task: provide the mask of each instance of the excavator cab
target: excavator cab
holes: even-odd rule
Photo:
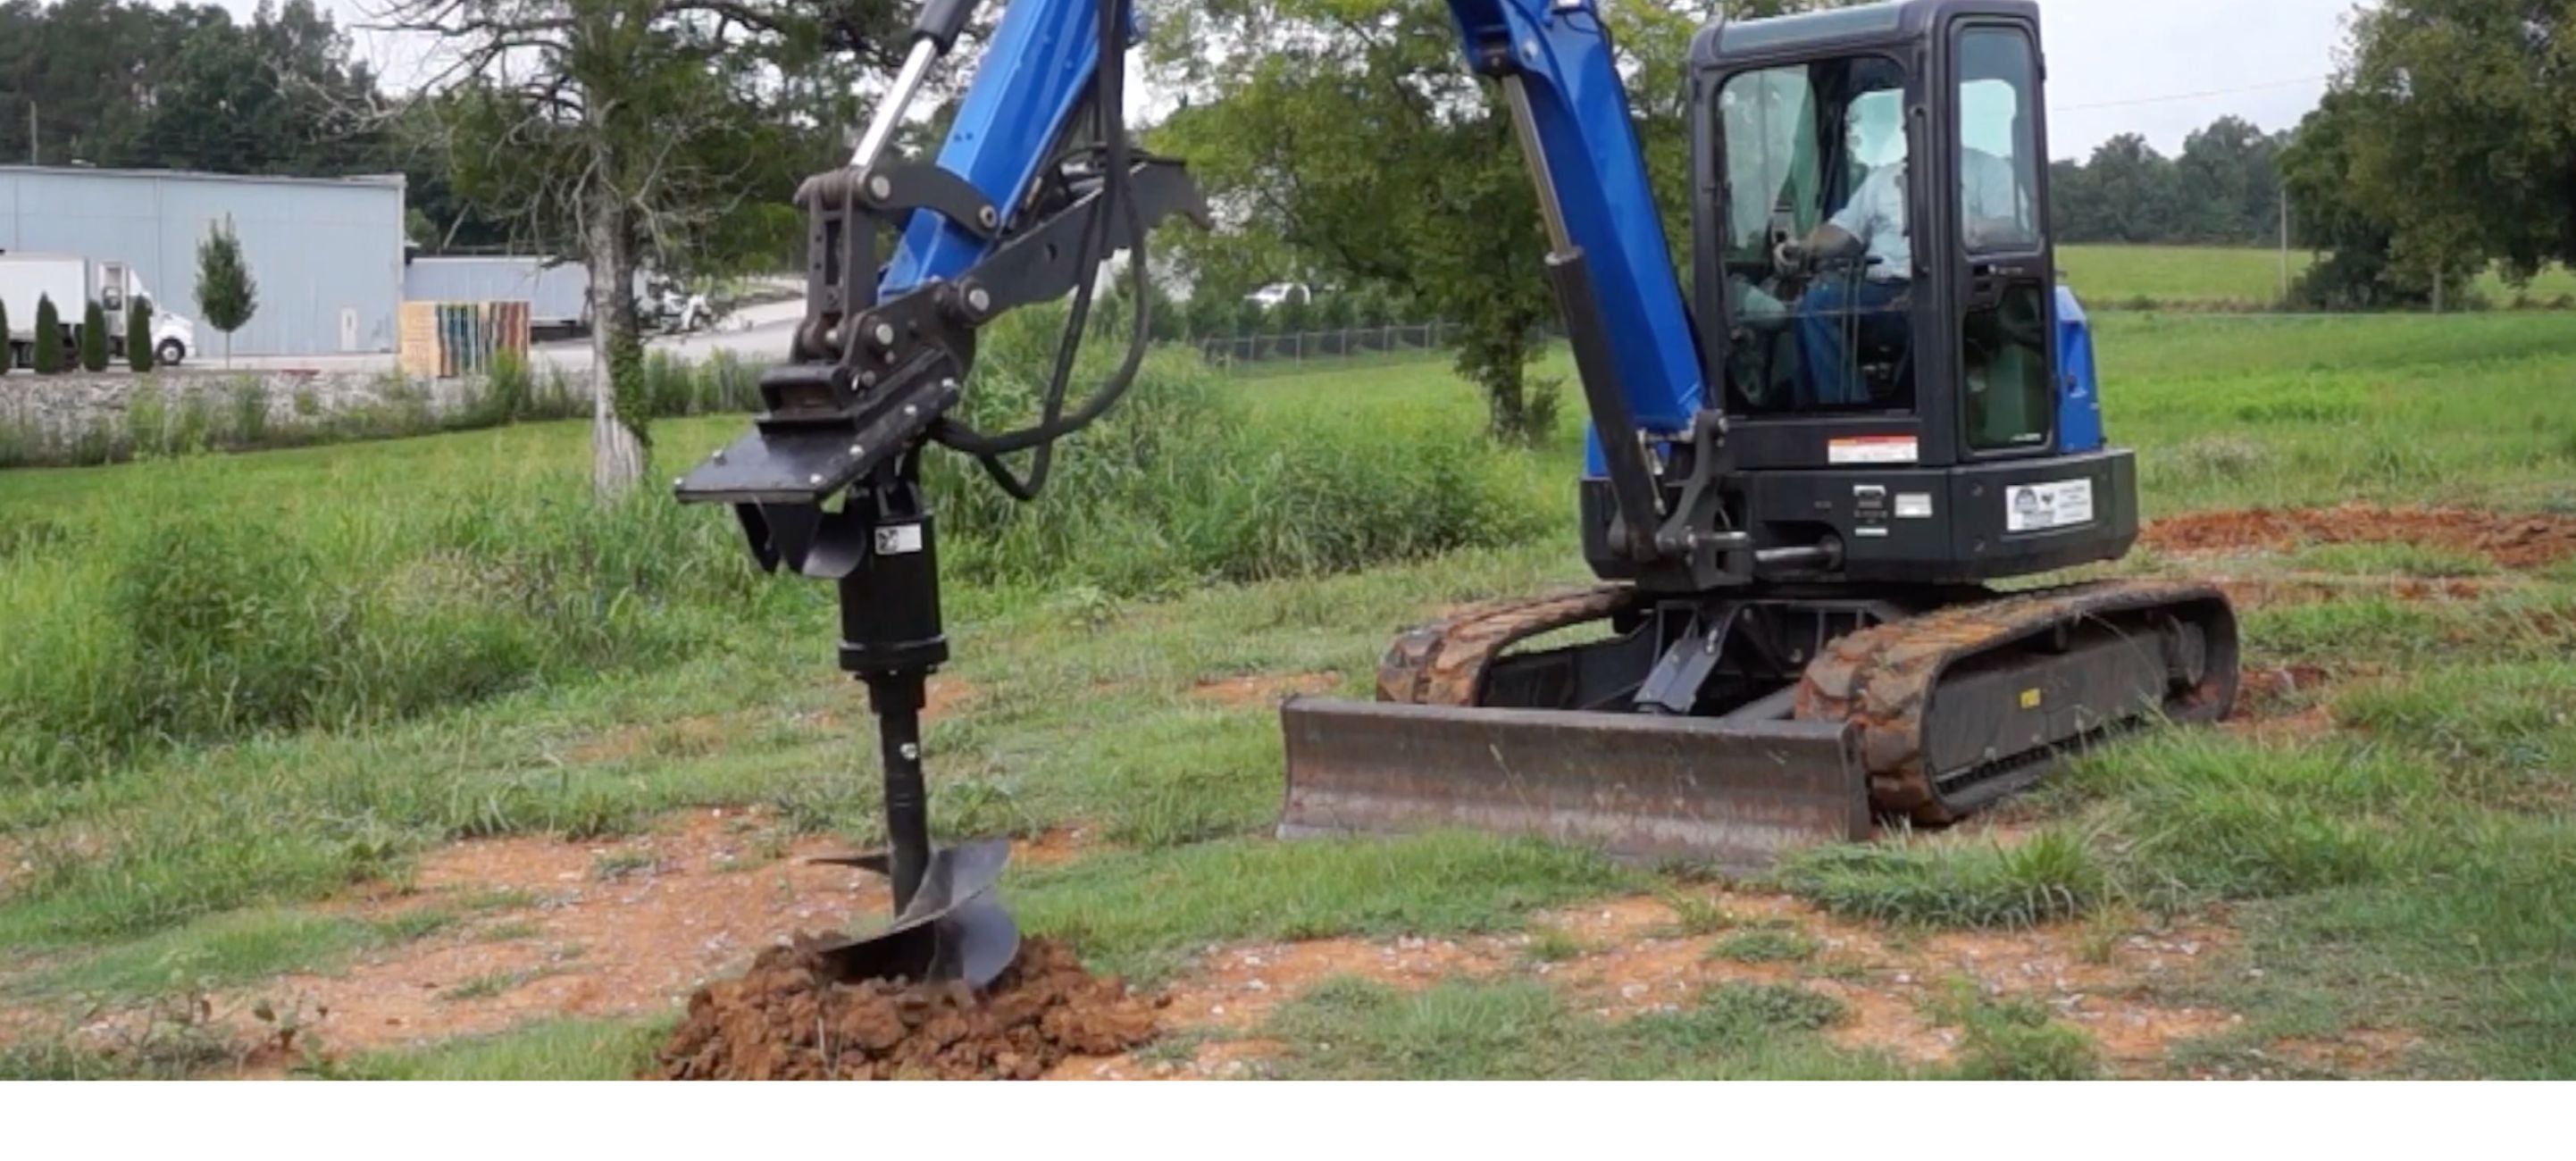
[[[2136,538],[2134,457],[2101,445],[2090,373],[2060,375],[2060,348],[2082,348],[2082,315],[2058,291],[2048,210],[2043,62],[2036,5],[2016,0],[1915,0],[1704,27],[1691,43],[1693,312],[1707,398],[1728,417],[1728,455],[1756,549],[1830,543],[1837,563],[1802,580],[1977,583],[2121,557]],[[1842,245],[1802,247],[1821,232]]]

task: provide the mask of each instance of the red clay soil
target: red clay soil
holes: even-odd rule
[[[962,984],[923,986],[872,981],[847,986],[822,977],[812,948],[834,937],[799,937],[793,945],[763,952],[742,977],[710,984],[691,997],[684,1021],[657,1057],[661,1076],[670,1079],[763,1080],[834,1079],[1035,1079],[1071,1055],[1108,1056],[1140,1046],[1156,1034],[1154,1006],[1129,994],[1118,980],[1093,977],[1065,947],[1032,939],[987,995],[979,997]]]
[[[2463,509],[2397,508],[2350,504],[2330,508],[2232,511],[2190,513],[2154,520],[2142,533],[2142,543],[2163,552],[2203,552],[2277,550],[2305,543],[2414,543],[2479,554],[2510,570],[2539,568],[2576,554],[2576,518],[2532,514],[2514,515]]]

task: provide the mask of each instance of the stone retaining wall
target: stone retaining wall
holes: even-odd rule
[[[0,466],[102,462],[136,452],[272,446],[345,438],[377,438],[434,432],[484,399],[488,385],[481,379],[423,380],[383,371],[206,369],[187,368],[136,375],[116,372],[43,376],[20,372],[0,376]],[[545,394],[552,414],[565,414],[588,397],[588,377],[540,376],[528,385],[531,392]]]
[[[147,392],[165,413],[181,413],[192,404],[230,416],[243,414],[256,400],[270,425],[285,426],[361,409],[425,406],[440,415],[479,396],[480,383],[461,380],[406,380],[390,373],[298,370],[183,370],[157,371],[139,376],[128,373],[73,374],[42,376],[22,372],[0,376],[0,420],[23,430],[61,435],[110,425],[123,426],[137,398]]]

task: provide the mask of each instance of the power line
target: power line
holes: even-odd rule
[[[2052,106],[2050,112],[2072,112],[2191,100],[2309,84],[2330,80],[2329,73],[2217,89],[2069,105]]]

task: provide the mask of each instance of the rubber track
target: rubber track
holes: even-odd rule
[[[2105,581],[2036,591],[1942,609],[1848,634],[1833,641],[1802,673],[1793,716],[1807,720],[1847,720],[1862,726],[1862,752],[1874,808],[1936,825],[1956,818],[1936,791],[1922,761],[1923,713],[1938,678],[1952,662],[2086,618],[2205,602],[2227,603],[2218,589],[2209,585],[2144,581]],[[2167,705],[2169,716],[2185,723],[2223,717],[2235,691],[2233,662],[2191,695]]]
[[[1606,618],[1630,606],[1637,599],[1632,585],[1606,584],[1530,597],[1500,599],[1473,605],[1399,635],[1382,659],[1378,677],[1377,700],[1402,703],[1472,707],[1478,704],[1484,675],[1492,662],[1511,644],[1554,630]]]
[[[1838,637],[1803,671],[1793,716],[1806,720],[1849,720],[1860,724],[1873,808],[1934,824],[1954,821],[1921,765],[1922,713],[1940,673],[1956,661],[2082,618],[2226,598],[2213,586],[2164,582],[2106,581],[2028,592],[1938,610]],[[1545,633],[1609,617],[1638,602],[1633,586],[1610,584],[1475,604],[1399,635],[1380,662],[1377,696],[1380,701],[1472,707],[1478,704],[1486,670],[1511,645]],[[2168,708],[2175,720],[2190,722],[2223,717],[2235,689],[2232,669],[2198,697]]]

